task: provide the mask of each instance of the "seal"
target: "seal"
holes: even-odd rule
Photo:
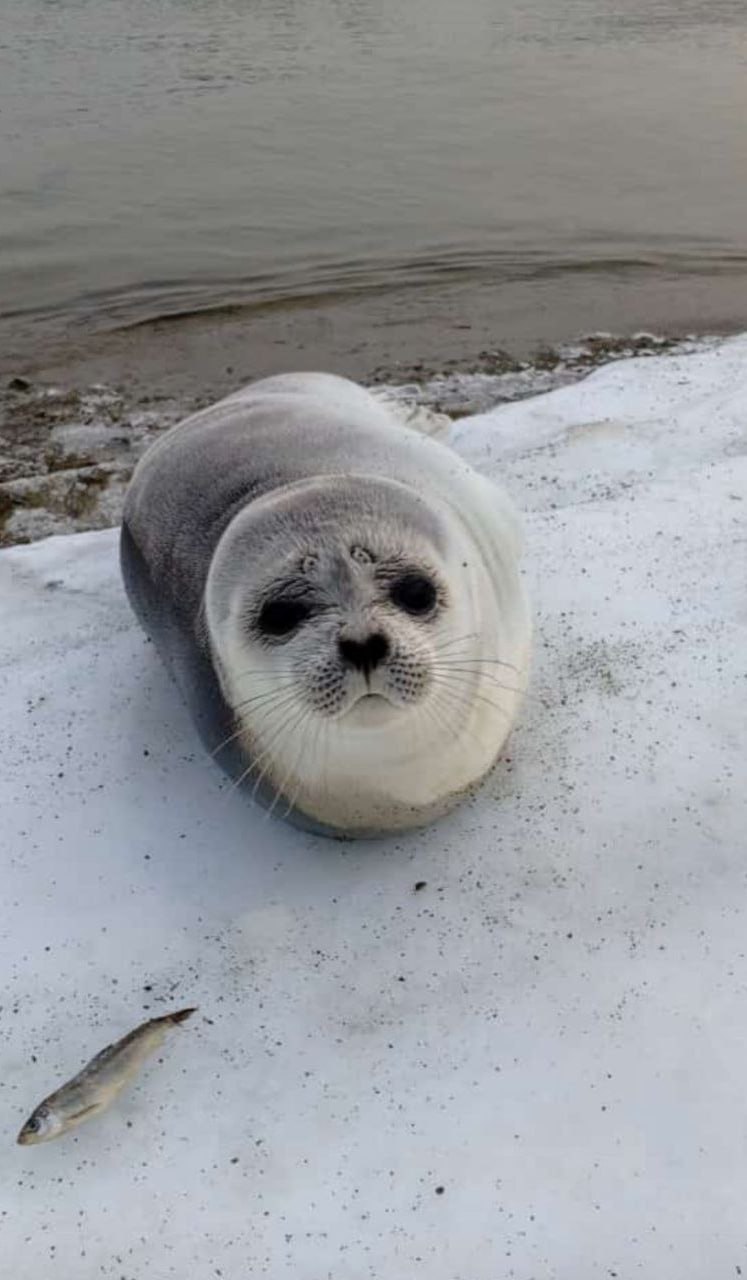
[[[531,623],[519,572],[520,542],[517,518],[506,495],[437,440],[401,425],[391,407],[354,383],[331,374],[286,374],[253,383],[171,428],[150,447],[135,469],[125,500],[120,549],[124,581],[132,605],[182,692],[204,742],[225,771],[271,811],[308,829],[331,835],[370,836],[426,824],[448,811],[492,769],[515,719],[527,679]]]

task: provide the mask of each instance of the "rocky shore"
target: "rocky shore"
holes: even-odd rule
[[[138,458],[157,435],[211,400],[212,396],[144,394],[123,386],[96,384],[84,387],[51,385],[12,375],[0,389],[0,546],[31,542],[47,536],[109,527],[119,521],[124,492]],[[518,400],[577,381],[600,364],[634,355],[678,353],[708,344],[709,339],[671,340],[643,333],[627,339],[598,333],[572,345],[540,351],[530,360],[520,362],[504,351],[481,351],[471,361],[460,360],[434,366],[419,362],[375,368],[365,381],[402,408],[405,416],[418,408],[453,418],[485,411],[502,403]]]

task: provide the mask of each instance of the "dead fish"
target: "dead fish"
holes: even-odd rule
[[[74,1077],[42,1101],[23,1126],[17,1138],[17,1144],[30,1145],[52,1140],[108,1107],[149,1056],[160,1046],[170,1028],[184,1021],[195,1012],[195,1008],[189,1008],[146,1021],[121,1039],[103,1049]]]

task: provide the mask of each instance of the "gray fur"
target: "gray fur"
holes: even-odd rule
[[[402,617],[389,602],[390,583],[410,565],[423,566],[440,592],[438,608],[447,611],[454,588],[454,538],[463,538],[471,558],[484,560],[506,600],[506,616],[516,609],[514,526],[501,507],[498,540],[508,545],[509,570],[494,573],[493,532],[484,533],[485,519],[470,513],[500,499],[480,478],[445,447],[396,423],[385,407],[351,382],[313,373],[264,380],[186,420],[157,440],[136,469],[126,500],[121,541],[122,568],[130,600],[185,697],[207,747],[231,776],[242,779],[252,765],[251,715],[247,732],[223,746],[243,717],[226,692],[237,672],[228,671],[223,631],[239,623],[253,643],[266,642],[256,631],[260,604],[274,594],[304,599],[313,611],[301,640],[276,653],[292,653],[292,671],[302,703],[326,718],[340,714],[362,694],[357,673],[348,671],[339,658],[340,636],[361,644],[373,628],[387,647],[387,656],[369,682],[369,690],[405,708],[425,698],[431,674],[433,623]],[[283,793],[283,810],[298,824],[335,835],[347,827],[321,820]],[[277,803],[278,781],[249,778],[261,803]],[[354,823],[355,834],[369,834],[363,819]],[[418,820],[415,814],[402,816],[401,826]],[[367,543],[377,544],[371,564]]]

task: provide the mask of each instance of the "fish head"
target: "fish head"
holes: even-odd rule
[[[17,1144],[22,1145],[33,1145],[53,1139],[63,1132],[64,1126],[62,1119],[50,1108],[42,1103],[32,1114],[23,1126],[17,1138]]]

